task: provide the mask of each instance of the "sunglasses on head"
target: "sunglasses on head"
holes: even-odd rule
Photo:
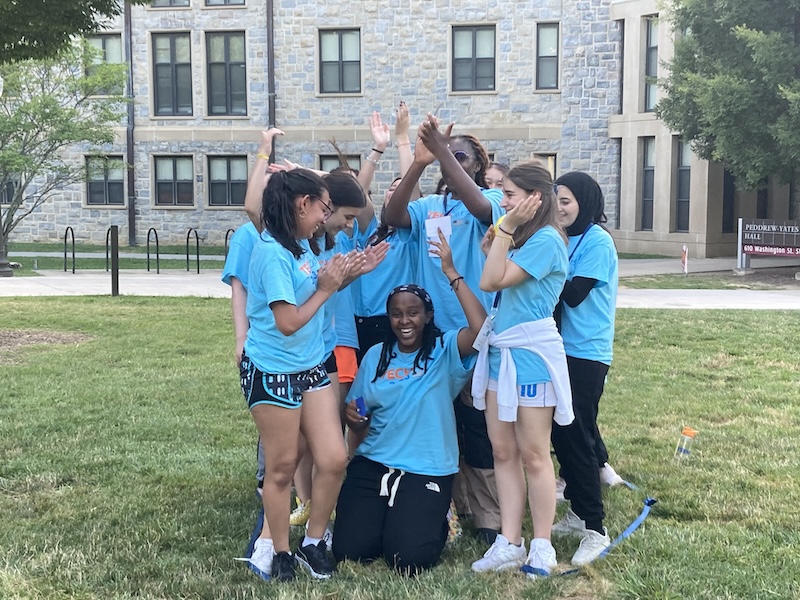
[[[467,162],[466,161],[470,158],[468,154],[467,153],[463,151],[458,150],[453,152],[453,155],[459,163]]]

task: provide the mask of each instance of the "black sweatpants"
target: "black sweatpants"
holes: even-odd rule
[[[419,475],[393,469],[357,455],[350,463],[338,498],[332,550],[337,562],[346,559],[362,562],[370,562],[382,556],[389,566],[404,574],[412,576],[435,565],[439,561],[448,534],[447,515],[451,497],[454,475],[442,476]]]
[[[563,427],[553,423],[551,438],[556,455],[560,465],[560,474],[566,482],[565,497],[570,500],[573,512],[590,526],[600,527],[605,514],[602,501],[599,469],[608,459],[607,453],[596,423],[599,401],[603,391],[605,379],[609,366],[599,362],[575,358],[567,356],[573,402],[574,420],[570,425]]]

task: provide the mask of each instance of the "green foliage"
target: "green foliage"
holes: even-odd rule
[[[31,59],[39,59],[55,57],[68,46],[72,37],[76,35],[84,35],[96,31],[106,19],[116,16],[120,13],[122,5],[118,0],[1,0],[0,6],[0,64]],[[142,4],[150,0],[137,0],[131,3]]]
[[[124,112],[124,97],[116,95],[107,96],[109,90],[123,90],[127,68],[120,64],[97,64],[97,50],[85,43],[69,45],[57,58],[0,65],[0,76],[4,81],[4,92],[0,100],[0,188],[5,194],[3,211],[0,215],[0,250],[4,247],[9,234],[23,219],[65,185],[84,179],[86,172],[84,163],[65,160],[64,151],[74,144],[84,144],[88,150],[112,142],[114,138],[113,125],[119,124]]]
[[[722,162],[745,188],[759,188],[767,177],[776,177],[782,184],[796,180],[800,163],[800,8],[799,0],[777,0],[768,4],[746,0],[676,0],[669,16],[676,34],[674,57],[670,64],[670,76],[660,83],[668,93],[657,105],[657,113],[667,124],[693,143],[693,148],[702,158]]]

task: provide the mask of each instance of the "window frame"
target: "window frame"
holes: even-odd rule
[[[477,24],[475,25],[455,25],[451,26],[450,47],[451,58],[450,65],[450,93],[497,93],[497,24]],[[491,31],[493,36],[493,50],[491,59],[477,57],[477,36],[479,31]],[[456,58],[456,33],[467,31],[472,33],[471,46],[471,58]],[[492,67],[492,83],[490,88],[478,88],[478,73],[479,61],[485,65],[490,59]],[[459,65],[469,64],[471,83],[470,87],[456,89],[457,67]]]
[[[242,7],[246,5],[246,0],[219,0],[215,1],[209,0],[204,0],[204,6],[210,8],[237,7]]]
[[[658,86],[657,82],[658,70],[658,32],[659,28],[658,21],[658,15],[644,16],[645,26],[644,59],[643,62],[644,72],[643,83],[644,87],[643,108],[643,112],[648,113],[654,112],[658,99]],[[655,37],[653,32],[655,24]]]
[[[207,116],[212,117],[224,116],[241,117],[246,117],[248,113],[247,72],[247,40],[245,31],[207,31],[205,36],[206,50],[206,74]],[[212,84],[212,67],[219,65],[223,66],[225,82],[225,107],[223,112],[215,112],[212,107],[213,97],[211,88]],[[235,68],[242,68],[244,75],[242,82],[244,86],[240,93],[244,95],[243,103],[243,112],[234,112],[233,98],[234,94],[233,73]],[[224,40],[224,62],[212,62],[211,55],[211,39],[215,36],[221,36]],[[242,61],[231,61],[230,52],[231,38],[235,36],[242,36],[243,57]]]
[[[153,113],[156,118],[177,117],[190,117],[194,115],[194,101],[192,75],[192,55],[191,32],[159,32],[151,34],[152,69],[153,101]],[[170,97],[171,105],[170,112],[160,112],[159,103],[160,98],[158,82],[160,67],[165,67],[169,69],[170,75]],[[180,112],[179,105],[179,71],[180,67],[188,68],[188,78],[189,112]],[[170,63],[157,63],[156,39],[170,39]],[[189,61],[178,63],[176,59],[176,42],[177,38],[187,38],[189,46]]]
[[[639,230],[644,231],[653,231],[654,221],[655,188],[656,138],[653,136],[646,136],[641,138],[640,152],[641,160],[641,166]],[[652,164],[648,164],[648,145],[652,143]],[[647,221],[649,216],[649,224]]]
[[[173,9],[176,8],[191,8],[191,0],[152,0],[148,7],[151,8]],[[162,2],[165,4],[156,4],[156,2]]]
[[[675,232],[686,233],[690,232],[691,162],[691,149],[689,144],[678,138],[676,141],[676,154],[675,205]],[[686,198],[682,197],[682,189],[686,189]],[[685,216],[685,222],[682,221]],[[685,158],[686,164],[683,163]]]
[[[557,178],[558,160],[558,155],[554,152],[536,152],[532,154],[532,158],[540,162],[551,172],[551,176],[553,179]]]
[[[109,155],[86,155],[85,159],[86,181],[85,198],[84,205],[88,208],[125,208],[126,204],[125,189],[125,181],[126,173],[124,156],[120,155],[113,154]],[[120,166],[121,176],[119,180],[109,180],[109,164],[113,161],[118,161]],[[102,161],[102,166],[103,180],[93,180],[91,176],[92,172],[91,163],[94,161]],[[97,203],[92,201],[93,194],[92,187],[99,185],[102,189],[103,202]],[[118,189],[119,202],[112,201],[111,185]]]
[[[328,154],[320,153],[318,156],[319,171],[331,172],[335,167],[342,167],[340,157],[336,154]],[[352,169],[356,169],[360,171],[362,163],[362,158],[360,154],[344,154],[348,164]],[[331,165],[335,162],[335,163],[331,169],[325,168]]]
[[[194,156],[190,155],[179,154],[177,155],[153,155],[153,186],[155,192],[153,196],[153,208],[173,208],[194,209],[196,204],[195,201],[195,185]],[[192,173],[190,180],[179,180],[177,177],[177,160],[189,160],[191,165]],[[160,180],[158,174],[159,161],[168,160],[172,161],[172,180]],[[185,185],[188,183],[191,187],[191,204],[179,203],[179,198],[181,193],[178,186],[181,184]],[[160,185],[168,185],[172,187],[171,191],[172,201],[168,203],[160,202]]]
[[[5,206],[10,206],[17,189],[21,183],[21,177],[17,174],[9,175],[4,188],[0,188],[0,205]],[[11,194],[9,199],[9,193]]]
[[[560,59],[561,55],[560,50],[561,39],[560,30],[560,22],[541,22],[536,24],[536,43],[535,50],[536,54],[535,63],[536,67],[535,86],[536,91],[552,92],[560,90],[560,77],[561,73],[560,66]],[[555,27],[556,37],[556,55],[544,55],[540,54],[540,49],[541,31],[543,27]],[[542,65],[544,60],[555,63],[555,86],[551,87],[543,85],[541,82]]]
[[[327,96],[334,95],[359,95],[363,93],[363,48],[362,44],[363,40],[361,28],[357,27],[350,27],[346,28],[322,28],[318,29],[317,41],[318,45],[318,64],[319,76],[317,82],[319,94]],[[358,61],[344,60],[343,55],[343,33],[358,33]],[[323,53],[323,35],[335,34],[337,38],[338,58],[334,60],[325,60]],[[345,90],[345,67],[353,65],[357,65],[358,81],[358,90]],[[337,65],[338,89],[326,89],[325,72],[325,65]]]
[[[247,155],[231,154],[233,155],[211,155],[207,156],[208,181],[207,202],[207,208],[220,209],[243,208],[245,198],[247,182],[247,177],[249,173]],[[226,165],[226,171],[227,175],[224,181],[225,187],[225,203],[213,203],[214,191],[214,182],[223,183],[223,180],[212,180],[212,161],[220,161],[225,159]],[[245,172],[245,180],[232,180],[231,175],[231,160],[240,160],[244,162]],[[241,203],[237,203],[233,202],[234,193],[231,186],[238,183],[242,188],[241,199]]]

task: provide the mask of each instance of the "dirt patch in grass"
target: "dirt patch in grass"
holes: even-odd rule
[[[61,345],[78,344],[90,340],[92,336],[73,332],[42,331],[30,330],[0,330],[0,364],[15,364],[19,362],[18,357],[20,349],[28,346],[41,345]]]
[[[800,280],[795,279],[795,274],[800,272],[800,266],[775,268],[760,268],[747,275],[737,275],[730,271],[725,271],[701,273],[692,273],[687,277],[680,274],[670,274],[628,277],[620,278],[620,289],[646,288],[659,289],[743,289],[766,290],[800,290]]]
[[[753,273],[742,276],[738,276],[731,274],[726,274],[731,280],[731,285],[735,285],[737,281],[744,285],[755,283],[767,286],[772,286],[776,289],[800,289],[800,280],[795,279],[795,274],[800,272],[800,267],[795,266],[793,267],[771,268],[755,269]]]

